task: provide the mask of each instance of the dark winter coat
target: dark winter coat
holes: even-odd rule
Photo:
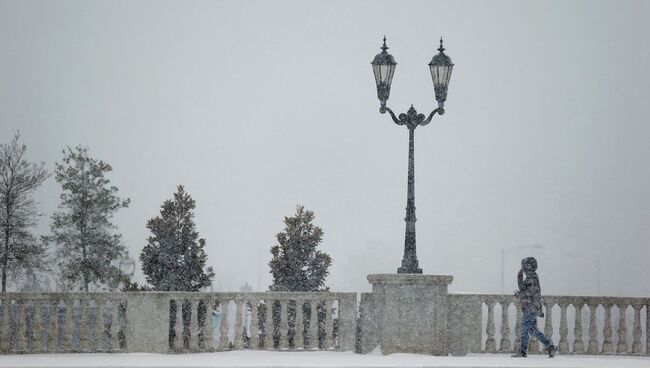
[[[541,290],[538,277],[536,273],[536,261],[532,262],[526,262],[527,259],[522,262],[523,269],[526,275],[525,280],[520,274],[518,277],[518,284],[519,290],[516,294],[519,300],[522,311],[532,311],[538,316],[543,317],[542,306]]]

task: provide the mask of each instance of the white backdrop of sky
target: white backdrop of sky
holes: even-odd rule
[[[425,274],[453,274],[452,291],[500,292],[501,255],[504,251],[505,292],[515,289],[515,276],[522,256],[537,256],[543,293],[581,295],[650,295],[647,267],[650,263],[650,21],[650,2],[646,1],[118,1],[0,1],[0,141],[7,143],[19,129],[33,161],[45,161],[52,170],[65,145],[88,145],[92,155],[114,166],[109,178],[132,203],[114,218],[132,255],[138,255],[147,238],[146,220],[158,214],[160,204],[182,183],[197,202],[196,224],[206,241],[209,261],[217,273],[213,290],[238,290],[245,282],[262,291],[271,283],[267,264],[284,216],[293,214],[298,203],[312,210],[325,233],[322,248],[334,258],[327,284],[337,291],[369,291],[366,274],[395,272],[403,253],[408,132],[380,113],[370,64],[384,35],[398,64],[388,106],[401,113],[412,104],[426,115],[436,106],[427,64],[435,53],[440,35],[454,63],[445,115],[416,130],[416,189],[418,257]],[[51,177],[36,194],[43,215],[38,231],[46,234],[61,188]]]

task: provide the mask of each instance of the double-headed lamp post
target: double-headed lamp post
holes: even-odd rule
[[[402,113],[398,118],[386,104],[389,97],[392,79],[397,64],[391,54],[387,53],[386,36],[383,40],[382,52],[376,55],[371,63],[373,68],[377,87],[377,94],[380,101],[380,114],[388,111],[393,121],[398,125],[405,125],[409,131],[408,187],[407,192],[406,223],[404,253],[401,267],[397,269],[397,274],[421,274],[422,270],[418,264],[416,249],[415,213],[414,172],[414,132],[416,127],[427,125],[436,113],[440,115],[444,114],[444,104],[446,100],[448,86],[453,66],[451,59],[445,54],[441,37],[440,42],[439,53],[434,56],[429,64],[430,71],[433,82],[436,100],[439,106],[428,115],[418,114],[411,104],[406,114]]]

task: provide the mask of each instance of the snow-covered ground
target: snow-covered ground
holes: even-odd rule
[[[114,368],[135,367],[140,368],[147,367],[164,368],[181,367],[253,367],[257,368],[268,367],[278,368],[283,367],[323,367],[406,368],[445,367],[462,368],[495,367],[578,368],[650,368],[650,357],[606,356],[561,356],[551,359],[545,356],[533,356],[525,359],[511,358],[507,355],[493,354],[480,354],[463,357],[438,357],[408,354],[396,354],[385,356],[376,353],[361,355],[348,352],[283,352],[261,351],[234,351],[230,352],[173,355],[140,353],[116,354],[58,354],[36,355],[0,355],[0,367],[65,367],[74,368],[89,367]]]

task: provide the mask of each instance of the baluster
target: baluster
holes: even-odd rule
[[[49,326],[47,339],[46,344],[46,348],[47,352],[52,352],[56,351],[57,339],[57,309],[58,301],[54,300],[47,301],[48,309],[48,324]]]
[[[9,340],[11,324],[10,323],[9,316],[10,300],[6,297],[1,299],[0,300],[1,303],[0,308],[0,352],[5,352],[9,351]]]
[[[182,350],[185,348],[184,343],[184,339],[183,337],[184,329],[183,310],[184,300],[182,299],[175,299],[176,310],[175,321],[175,333],[174,346],[176,350]]]
[[[23,325],[21,322],[21,317],[23,316],[24,306],[24,300],[16,300],[17,305],[17,309],[15,317],[14,343],[11,351],[19,352],[24,345],[24,336]]]
[[[602,353],[613,353],[612,336],[612,328],[611,317],[612,305],[608,303],[603,305],[605,311],[604,315],[603,340]]]
[[[280,317],[280,340],[279,349],[285,349],[289,347],[288,338],[288,314],[287,310],[288,300],[280,300],[280,312],[281,310]]]
[[[495,332],[494,318],[493,313],[494,315],[494,306],[495,302],[491,301],[487,301],[488,312],[487,313],[487,320],[486,331],[487,335],[485,351],[491,353],[496,353],[496,344],[494,336]]]
[[[104,322],[105,328],[105,343],[104,348],[106,352],[111,352],[113,348],[112,342],[114,334],[113,330],[114,328],[113,311],[114,307],[114,303],[112,300],[108,299],[104,305],[103,311],[105,311],[104,318],[105,324]]]
[[[118,340],[119,332],[119,300],[114,299],[110,301],[110,328],[109,337],[110,335],[109,344],[109,351],[115,351],[119,350],[119,338]]]
[[[191,351],[199,351],[199,330],[200,328],[198,318],[198,307],[199,301],[196,299],[191,299],[189,304],[190,310],[189,340],[190,348]]]
[[[251,311],[250,334],[250,339],[249,348],[255,350],[259,350],[259,314],[258,312],[259,300],[253,299],[248,301],[251,307]]]
[[[569,351],[568,338],[567,340],[568,332],[567,314],[566,312],[568,305],[567,303],[560,303],[560,322],[559,331],[560,337],[559,342],[559,346],[558,346],[560,353],[568,353]]]
[[[300,299],[296,299],[296,309],[295,328],[294,347],[297,349],[304,349],[304,332],[303,305],[304,301]]]
[[[590,303],[589,306],[590,319],[589,328],[589,337],[588,350],[587,350],[589,354],[598,354],[597,332],[596,317],[597,303]]]
[[[39,301],[39,317],[40,315],[39,324],[39,345],[39,352],[46,353],[48,349],[49,329],[49,324],[50,318],[48,317],[49,307],[49,300],[43,299]]]
[[[33,352],[33,345],[35,333],[34,326],[34,321],[36,313],[34,306],[34,301],[26,300],[24,302],[24,323],[25,327],[24,336],[24,352]]]
[[[539,347],[539,342],[536,337],[531,335],[529,340],[529,344],[528,353],[531,354],[537,354],[540,352]]]
[[[501,311],[500,344],[500,352],[510,352],[510,339],[509,335],[510,331],[509,326],[508,309],[509,303],[506,298],[500,300]]]
[[[81,327],[80,326],[81,321],[80,314],[80,309],[82,302],[80,299],[79,304],[79,308],[75,305],[76,301],[72,301],[72,312],[71,345],[72,349],[71,351],[75,352],[79,352],[80,348],[81,339],[80,338]]]
[[[310,309],[309,332],[309,349],[319,349],[318,314],[318,304],[317,300],[310,300]]]
[[[650,355],[650,303],[646,305],[646,351],[646,355]]]
[[[79,330],[79,350],[84,351],[89,351],[88,331],[89,321],[89,309],[88,300],[80,299],[80,307]]]
[[[228,336],[229,329],[228,324],[228,307],[230,300],[224,299],[226,300],[220,300],[221,315],[220,334],[220,350],[230,350],[230,342]]]
[[[617,346],[617,354],[626,354],[628,349],[627,342],[627,333],[626,318],[626,314],[627,304],[618,304],[619,313],[618,336],[619,338]]]
[[[104,313],[106,300],[102,298],[96,298],[95,301],[96,305],[96,309],[94,335],[94,351],[103,351],[105,347],[104,345],[105,337],[105,326]]]
[[[205,341],[204,346],[204,350],[210,352],[214,350],[214,346],[213,331],[214,328],[212,316],[213,315],[214,301],[210,297],[204,298],[205,312],[204,331]]]
[[[553,343],[553,313],[552,311],[554,303],[546,303],[544,304],[545,312],[545,318],[544,333],[547,338]]]
[[[86,324],[84,328],[85,332],[86,340],[86,351],[88,352],[92,351],[93,343],[92,338],[92,333],[94,326],[94,322],[92,318],[92,314],[91,309],[92,311],[91,299],[86,300],[84,317],[85,315],[85,320],[84,320]]]
[[[64,299],[61,299],[56,309],[57,315],[56,313],[57,325],[57,344],[56,348],[57,352],[65,352],[66,344],[66,315],[67,311],[66,307],[66,303]]]
[[[243,313],[243,306],[244,300],[235,300],[236,308],[235,327],[234,346],[235,350],[242,350],[244,347],[244,341],[243,337],[244,331],[243,318],[246,318],[245,313]]]
[[[575,320],[574,333],[575,339],[573,348],[573,352],[577,354],[583,354],[584,352],[583,330],[582,327],[582,313],[583,303],[579,302],[574,304],[575,310]]]
[[[73,339],[74,331],[74,304],[75,300],[74,299],[70,300],[65,300],[65,320],[64,325],[65,327],[64,332],[65,340],[64,338],[65,344],[64,346],[65,352],[70,352],[74,350],[73,343],[74,343]]]
[[[513,349],[516,353],[517,352],[521,349],[521,327],[522,311],[520,307],[519,303],[515,303],[516,311],[515,335],[515,340]]]
[[[118,311],[118,347],[121,352],[127,352],[128,347],[127,334],[127,329],[128,303],[128,299],[123,300],[119,300],[117,305]],[[168,317],[162,323],[168,328]],[[122,315],[121,320],[119,317],[121,312]]]
[[[531,335],[530,337],[529,335],[529,341],[528,354],[538,354],[540,351],[539,347],[540,343],[539,341],[536,337]],[[536,318],[535,321],[537,321]]]
[[[34,352],[34,338],[36,334],[34,325],[37,313],[35,307],[35,300],[25,300],[24,309],[25,319],[24,317],[25,327],[25,339],[24,352]]]
[[[269,350],[274,348],[273,329],[273,301],[268,299],[264,300],[265,310],[265,314],[264,331],[265,335],[264,340],[264,348]]]
[[[32,352],[38,352],[42,351],[42,343],[43,339],[42,332],[42,313],[41,308],[42,304],[41,300],[36,299],[32,301],[34,310],[33,314],[32,327],[33,332],[32,339]]]
[[[324,345],[324,349],[329,349],[334,347],[333,330],[333,315],[332,300],[325,300],[324,306],[325,318],[325,328]]]
[[[510,337],[509,318],[508,314],[509,302],[504,298],[501,302],[502,315],[501,318],[501,327],[500,331],[501,335],[500,348],[500,352],[510,352]]]
[[[632,353],[637,355],[642,353],[641,340],[642,331],[640,324],[640,311],[641,305],[633,305],[634,313],[633,339],[632,349]]]

